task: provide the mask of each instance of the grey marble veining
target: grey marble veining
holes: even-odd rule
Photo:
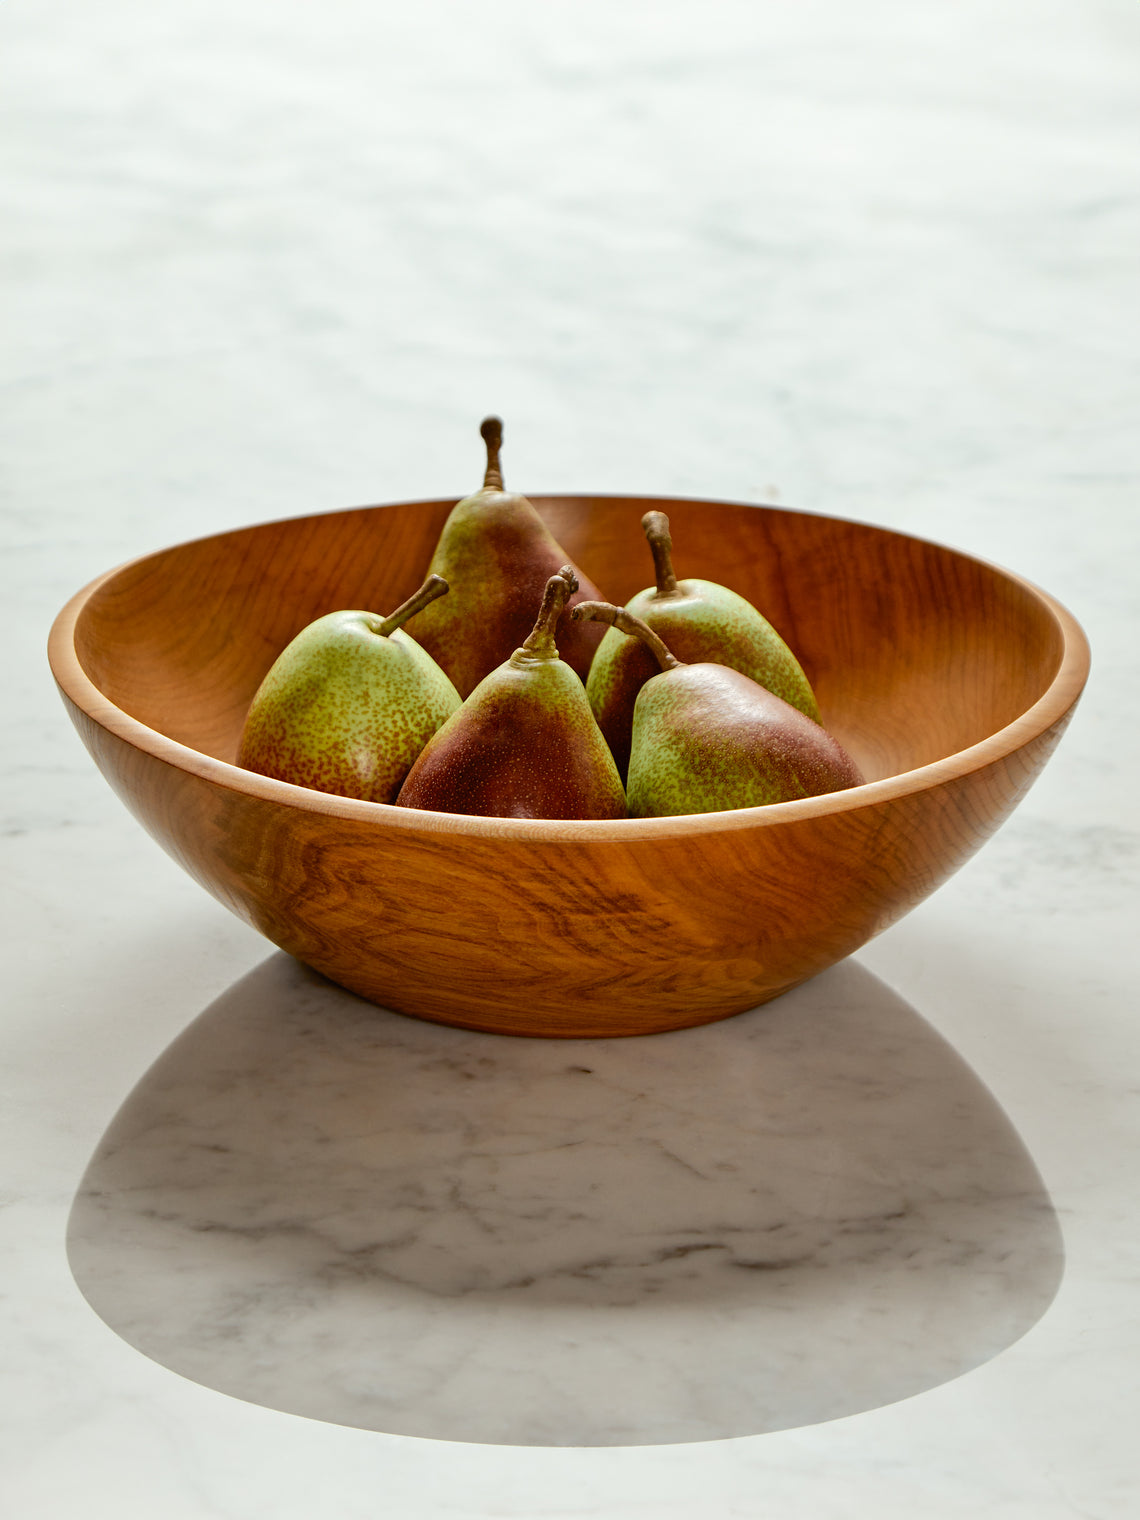
[[[0,1514],[26,1520],[754,1520],[1123,1520],[1140,1512],[1136,1417],[1140,1359],[1136,969],[1140,796],[1136,785],[1140,415],[1140,9],[1129,0],[820,0],[561,4],[273,0],[12,0],[0,8],[4,552],[0,826],[4,1005],[0,1020]],[[742,1380],[725,1394],[733,1421],[755,1411],[776,1302],[793,1304],[821,1385],[891,1359],[913,1374],[987,1355],[1031,1320],[1058,1262],[1039,1215],[999,1201],[1004,1173],[1039,1197],[984,1124],[972,1156],[941,1169],[967,1180],[936,1223],[962,1246],[957,1268],[925,1247],[938,1238],[921,1197],[860,1281],[896,1284],[873,1315],[849,1266],[747,1273],[710,1248],[664,1263],[673,1292],[626,1304],[535,1302],[534,1287],[431,1295],[404,1263],[405,1335],[388,1279],[319,1276],[342,1252],[273,1223],[314,1217],[306,1191],[346,1176],[350,1139],[312,1081],[271,1142],[267,1104],[281,1088],[300,990],[263,965],[269,948],[154,848],[92,766],[52,690],[42,651],[49,621],[74,590],[121,560],[203,534],[312,511],[470,490],[478,417],[505,415],[512,489],[703,495],[845,514],[950,544],[1024,574],[1068,604],[1091,635],[1094,675],[1058,754],[1012,819],[958,876],[859,955],[968,1061],[1014,1120],[1065,1226],[1065,1282],[1031,1332],[968,1374],[881,1409],[746,1439],[634,1448],[450,1445],[288,1415],[172,1373],[151,1356],[251,1398],[332,1390],[350,1418],[408,1411],[439,1433],[513,1414],[495,1401],[537,1360],[523,1326],[575,1320],[583,1389],[630,1409],[635,1345],[603,1364],[599,1326],[645,1327],[661,1386],[680,1336],[682,1268],[706,1297],[690,1397],[715,1383],[734,1315]],[[84,1301],[62,1251],[68,1208],[108,1121],[162,1050],[227,988],[229,1010],[177,1054],[199,1118],[211,1092],[234,1178],[221,1189],[222,1152],[201,1152],[200,1193],[175,1185],[192,1154],[161,1135],[120,1174],[162,1218],[131,1222],[125,1193],[77,1209],[93,1232],[74,1260],[115,1335]],[[912,1159],[835,1109],[836,1145],[805,1134],[800,1147],[851,1196],[860,1162],[887,1194],[913,1192],[949,1157],[925,1083],[906,1133],[929,1138]],[[305,1124],[330,1131],[338,1168],[288,1177]],[[1017,1249],[993,1275],[967,1243],[1009,1222]],[[840,1320],[840,1288],[855,1346],[823,1357],[816,1305]],[[662,1209],[665,1158],[639,1198],[614,1166],[608,1199]],[[358,1330],[338,1367],[319,1356],[320,1317]],[[430,1197],[427,1136],[391,1122]],[[383,1136],[358,1098],[356,1153],[373,1167]],[[358,1050],[344,1084],[398,1098]],[[522,1232],[521,1153],[506,1166],[509,1229]],[[350,1030],[351,1005],[332,1000],[311,1045]],[[441,1135],[437,1170],[488,1167]],[[739,1124],[729,1154],[748,1167],[763,1154]],[[263,1239],[191,1227],[210,1220],[265,1227]],[[552,1424],[552,1394],[541,1388],[526,1416]],[[196,1368],[178,1359],[198,1321],[204,1336]],[[727,1291],[738,1278],[753,1291],[750,1320]],[[946,1079],[990,1108],[951,1058]],[[357,1239],[381,1239],[357,1203]],[[930,1034],[900,1007],[897,1029]]]
[[[1055,1294],[1063,1260],[1057,1222],[1031,1161],[996,1103],[929,1025],[876,978],[850,962],[770,1006],[718,1025],[643,1040],[555,1042],[515,1040],[436,1027],[371,1008],[278,954],[237,984],[179,1037],[123,1104],[90,1166],[72,1212],[68,1252],[78,1284],[103,1319],[145,1354],[190,1378],[247,1400],[328,1421],[403,1434],[492,1443],[578,1446],[688,1442],[810,1424],[891,1402],[945,1381],[993,1356],[1032,1326]]]

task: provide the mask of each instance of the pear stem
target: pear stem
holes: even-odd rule
[[[641,524],[653,556],[657,585],[656,594],[658,598],[675,597],[681,593],[671,559],[672,545],[669,520],[665,513],[655,510],[644,514]]]
[[[570,566],[564,566],[546,582],[540,609],[534,628],[521,647],[526,654],[540,658],[559,658],[554,637],[557,624],[568,599],[578,590],[578,580]]]
[[[488,416],[481,424],[480,432],[487,449],[487,464],[484,481],[483,489],[498,491],[503,490],[503,479],[500,463],[500,451],[502,440],[503,425],[501,419],[496,416]]]
[[[654,654],[663,670],[677,668],[683,663],[674,656],[660,638],[647,624],[624,608],[600,601],[582,601],[572,610],[571,617],[576,620],[598,621],[617,628],[622,633],[639,638]]]
[[[410,618],[440,596],[448,592],[449,584],[443,577],[433,574],[428,577],[420,588],[394,611],[382,620],[376,631],[380,635],[389,636],[398,629]]]

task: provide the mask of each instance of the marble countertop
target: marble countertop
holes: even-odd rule
[[[1140,840],[1135,774],[1140,365],[1140,14],[1123,0],[990,0],[915,8],[899,0],[557,5],[186,0],[12,0],[0,17],[5,565],[3,1156],[0,1504],[22,1520],[237,1520],[392,1515],[404,1520],[727,1520],[737,1516],[1124,1520],[1139,1506],[1135,956]],[[943,541],[1017,570],[1068,604],[1090,634],[1094,676],[1057,754],[1010,822],[950,884],[854,958],[767,1007],[715,1026],[641,1041],[537,1043],[448,1031],[370,1008],[277,953],[163,857],[108,790],[67,723],[43,655],[50,619],[73,591],[113,564],[184,538],[328,507],[466,492],[479,474],[478,418],[505,415],[507,480],[518,489],[700,495],[842,513]]]

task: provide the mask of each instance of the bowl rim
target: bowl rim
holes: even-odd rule
[[[1037,701],[1007,725],[973,745],[920,767],[821,796],[748,808],[643,819],[599,820],[514,819],[427,811],[327,794],[261,775],[193,749],[140,722],[112,703],[86,675],[75,648],[75,626],[90,598],[115,577],[155,556],[233,533],[349,512],[383,510],[389,507],[446,505],[452,498],[427,498],[294,516],[218,531],[143,554],[114,566],[86,584],[67,601],[54,620],[48,638],[48,662],[61,694],[97,726],[151,757],[221,788],[261,801],[307,812],[414,833],[559,844],[569,841],[616,844],[776,826],[871,808],[959,780],[1006,758],[1064,718],[1079,699],[1088,677],[1092,655],[1082,626],[1068,609],[1036,584],[994,562],[938,542],[859,519],[770,504],[766,509],[792,515],[822,517],[919,542],[979,564],[1023,589],[1051,615],[1059,630],[1063,649],[1057,671]],[[754,508],[763,505],[723,499],[596,493],[531,494],[538,503],[645,502]]]

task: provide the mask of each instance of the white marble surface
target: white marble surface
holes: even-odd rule
[[[1135,934],[1140,830],[1135,787],[1140,361],[1140,14],[1123,0],[968,0],[950,7],[867,3],[484,4],[183,0],[11,0],[0,14],[5,563],[2,1169],[3,1357],[0,1361],[0,1498],[7,1514],[40,1517],[492,1517],[896,1517],[1118,1520],[1138,1509]],[[781,1430],[675,1442],[658,1422],[629,1446],[484,1445],[431,1409],[417,1435],[354,1428],[258,1404],[159,1364],[95,1314],[68,1266],[67,1221],[82,1178],[116,1113],[126,1122],[163,1069],[217,1076],[194,1019],[257,1031],[260,990],[277,987],[295,1031],[308,1006],[268,947],[178,872],[120,809],[67,726],[42,656],[49,619],[75,587],[121,559],[201,532],[343,504],[465,491],[471,482],[472,421],[493,408],[508,417],[508,478],[522,489],[699,493],[843,512],[950,542],[1019,570],[1065,600],[1090,631],[1095,676],[1061,750],[1013,819],[956,879],[857,958],[777,1011],[786,1031],[796,1010],[842,1023],[851,987],[885,987],[881,1008],[947,1041],[946,1070],[1020,1166],[1036,1167],[1065,1239],[1060,1291],[1014,1267],[988,1299],[966,1265],[956,1278],[955,1322],[927,1337],[970,1369],[951,1379],[892,1352],[901,1317],[925,1314],[929,1275],[877,1336],[860,1299],[850,1324],[875,1377],[919,1376],[910,1397]],[[496,1383],[486,1356],[522,1333],[512,1308],[476,1335],[470,1386],[490,1417],[517,1366]],[[724,1407],[713,1316],[688,1375],[708,1435]],[[885,1149],[883,1189],[928,1176],[939,1152]],[[985,1224],[990,1172],[967,1218],[921,1238],[998,1240]],[[122,1252],[122,1299],[143,1300],[143,1250]],[[716,1031],[715,1043],[770,1027],[758,1018]],[[716,1287],[711,1254],[693,1280],[707,1300]],[[159,1312],[172,1285],[157,1267],[148,1279]],[[677,1218],[660,1216],[656,1241],[676,1240]],[[908,1049],[943,1058],[928,1032]],[[157,1311],[146,1334],[179,1332]]]
[[[123,1105],[85,1176],[69,1223],[69,1258],[80,1289],[110,1326],[149,1356],[198,1381],[263,1405],[384,1432],[511,1445],[620,1446],[717,1439],[815,1423],[898,1400],[964,1373],[1017,1341],[1047,1309],[1062,1274],[1061,1232],[1037,1171],[991,1093],[899,996],[852,961],[736,1020],[647,1040],[522,1041],[438,1027],[375,1009],[277,954],[231,989],[166,1051]]]

